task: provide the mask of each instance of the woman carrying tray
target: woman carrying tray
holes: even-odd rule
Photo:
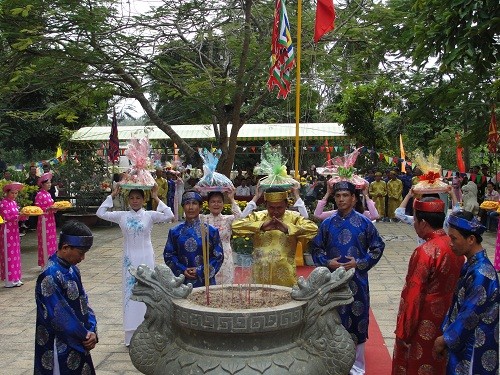
[[[0,202],[0,217],[3,217],[4,222],[0,227],[0,278],[5,281],[5,288],[19,287],[23,284],[21,280],[22,276],[20,246],[19,220],[26,220],[26,218],[19,215],[19,209],[16,200],[18,193],[23,187],[21,183],[15,182],[7,184],[2,188],[5,196]]]
[[[174,216],[170,208],[160,200],[157,193],[159,187],[155,184],[151,191],[151,196],[158,204],[156,211],[147,211],[143,208],[145,195],[143,190],[151,188],[143,185],[142,189],[138,188],[131,189],[128,195],[128,202],[130,209],[126,211],[110,211],[113,207],[113,200],[120,192],[120,187],[116,186],[113,191],[100,206],[96,214],[100,218],[119,224],[124,238],[124,247],[122,268],[123,282],[123,325],[125,333],[125,345],[128,346],[134,332],[144,319],[146,308],[144,303],[130,300],[135,279],[129,271],[129,267],[136,267],[143,263],[153,269],[156,261],[151,240],[151,235],[153,224],[172,220]]]
[[[35,200],[35,205],[41,208],[44,213],[38,217],[37,229],[38,245],[38,265],[43,268],[47,263],[48,258],[57,251],[58,246],[57,241],[55,213],[57,210],[53,207],[54,201],[49,191],[51,187],[52,173],[48,172],[40,176],[38,180],[38,185],[40,189],[36,195]]]

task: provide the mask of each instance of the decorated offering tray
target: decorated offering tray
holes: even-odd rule
[[[52,206],[52,208],[60,210],[68,209],[72,207],[72,206],[71,202],[67,201],[56,201]]]
[[[128,189],[130,190],[135,189],[146,190],[150,190],[152,189],[154,185],[145,185],[130,183],[120,183],[120,187],[124,189]]]
[[[44,212],[43,211],[40,207],[36,206],[25,206],[20,210],[20,214],[24,216],[38,216],[43,215]]]

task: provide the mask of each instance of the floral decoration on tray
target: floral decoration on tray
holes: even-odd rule
[[[136,189],[149,190],[154,186],[155,180],[147,168],[151,165],[151,161],[149,157],[150,149],[150,144],[148,138],[145,137],[140,139],[132,138],[127,146],[125,153],[132,165],[119,183],[122,188],[127,189]]]
[[[272,146],[267,142],[262,147],[260,164],[254,168],[254,175],[264,175],[266,176],[260,179],[259,186],[264,189],[277,186],[287,189],[300,186],[299,182],[295,180],[292,176],[288,175],[286,165],[287,159],[283,157],[280,145]]]
[[[360,153],[361,148],[357,148],[352,152],[343,156],[338,156],[329,160],[321,167],[316,168],[317,173],[324,176],[331,176],[327,183],[332,186],[336,183],[342,181],[348,181],[354,184],[357,189],[362,189],[369,184],[365,179],[355,173],[354,165]]]
[[[422,151],[418,150],[415,153],[414,162],[424,174],[418,176],[419,182],[413,187],[413,191],[419,194],[447,192],[449,185],[441,179],[441,166],[439,163],[440,149],[434,154],[424,155]]]
[[[194,187],[196,190],[202,193],[207,193],[213,191],[230,191],[234,189],[234,185],[228,177],[220,173],[215,171],[222,152],[219,148],[212,153],[206,149],[199,149],[199,154],[203,161],[203,175],[198,183]]]

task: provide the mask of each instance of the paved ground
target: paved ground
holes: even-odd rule
[[[92,355],[99,375],[118,374],[138,374],[129,359],[128,351],[123,344],[123,335],[121,323],[121,265],[122,243],[121,232],[117,226],[94,228],[95,245],[80,266],[83,280],[91,303],[97,315],[100,341]],[[12,375],[24,375],[33,373],[33,359],[35,320],[34,286],[39,269],[36,263],[36,232],[29,232],[22,240],[23,278],[25,285],[19,288],[0,288],[0,347],[0,373]],[[400,294],[403,285],[409,258],[416,245],[416,237],[412,227],[399,223],[376,223],[387,244],[383,257],[378,264],[370,273],[371,305],[391,356],[394,341],[393,336]],[[153,243],[157,256],[157,262],[163,262],[161,256],[170,224],[155,225],[153,232]],[[489,253],[493,254],[496,237],[496,233],[485,233],[484,244]]]

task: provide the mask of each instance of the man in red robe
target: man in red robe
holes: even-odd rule
[[[441,325],[451,303],[454,290],[465,258],[454,255],[450,247],[451,241],[448,235],[442,230],[445,217],[444,208],[444,202],[436,198],[429,197],[414,201],[414,227],[418,236],[427,241],[415,249],[410,259],[405,284],[402,292],[395,333],[396,337],[393,358],[392,375],[431,374],[445,374],[446,362],[443,358],[437,359],[432,354],[432,348],[435,339],[442,334]]]

